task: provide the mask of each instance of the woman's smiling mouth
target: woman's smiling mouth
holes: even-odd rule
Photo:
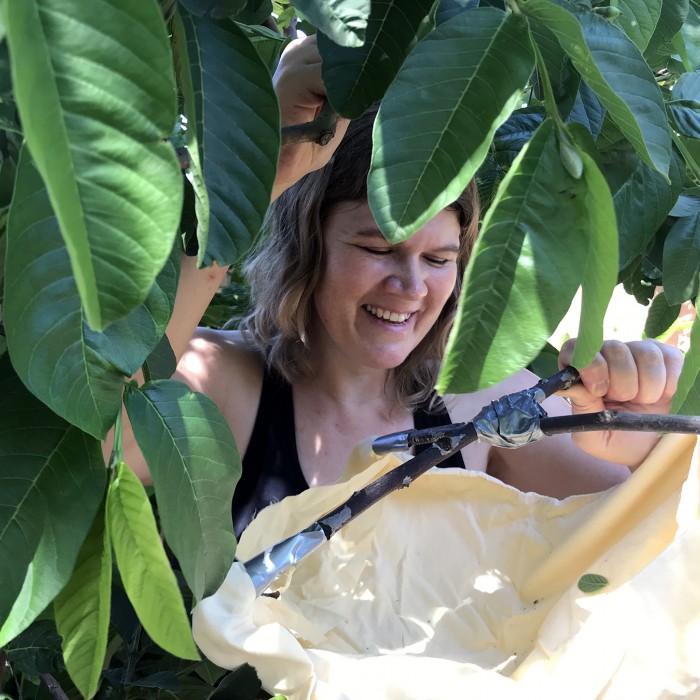
[[[401,313],[384,309],[367,304],[362,307],[374,316],[382,320],[397,324],[398,325],[406,322],[413,314],[413,312],[409,313]]]

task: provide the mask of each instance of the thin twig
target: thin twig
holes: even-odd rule
[[[50,673],[43,673],[39,675],[45,684],[49,693],[54,700],[68,700],[68,697],[56,679]]]
[[[4,678],[6,663],[6,653],[0,649],[0,693],[2,693],[4,685]]]
[[[325,145],[334,137],[337,124],[338,116],[332,108],[327,98],[324,102],[316,119],[310,122],[303,124],[286,126],[282,128],[282,146],[308,142],[313,142],[323,146]]]

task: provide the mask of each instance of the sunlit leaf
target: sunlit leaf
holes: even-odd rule
[[[410,51],[417,41],[434,28],[435,24],[434,12],[435,0],[375,0],[367,27],[365,43],[360,47],[354,48],[341,47],[334,43],[321,31],[318,35],[318,46],[322,59],[322,74],[331,104],[338,113],[351,119],[359,116],[373,103],[381,99]]]
[[[53,413],[27,391],[12,369],[6,355],[0,358],[0,460],[3,466],[0,476],[0,569],[3,573],[0,589],[0,644],[4,644],[26,628],[51,601],[68,579],[81,546],[96,512],[104,491],[105,471],[99,443]]]
[[[198,659],[183,601],[173,572],[170,566],[157,530],[154,515],[144,487],[127,465],[119,462],[114,479],[109,486],[107,501],[107,519],[109,532],[123,585],[146,631],[155,643],[167,651],[182,658]]]
[[[111,548],[103,508],[98,514],[82,547],[71,579],[54,602],[54,612],[58,631],[62,638],[62,650],[67,671],[84,698],[92,698],[96,693],[99,683],[106,650],[110,615],[110,601],[112,570]]]
[[[248,249],[260,228],[268,205],[275,175],[280,142],[279,111],[269,71],[246,34],[235,22],[194,16],[181,8],[174,21],[179,73],[188,124],[186,135],[190,162],[190,175],[196,198],[198,259],[200,265],[233,263]]]
[[[295,0],[294,5],[317,29],[325,34],[337,44],[341,46],[354,47],[361,46],[364,42],[366,29],[371,9],[371,0],[326,0],[319,2],[312,0]]]
[[[647,164],[667,176],[669,167],[671,140],[666,121],[662,97],[653,74],[638,49],[619,28],[590,12],[573,14],[566,9],[545,0],[528,0],[523,5],[525,12],[545,24],[556,36],[586,83],[593,89],[611,117]]]
[[[182,383],[170,381],[157,381],[127,392],[125,402],[135,437],[148,464],[153,479],[162,527],[167,541],[177,558],[196,601],[215,592],[223,581],[234,557],[236,544],[233,532],[231,505],[234,489],[241,472],[241,463],[230,428],[214,403],[204,395],[195,393]]]
[[[663,0],[658,20],[653,34],[647,44],[652,55],[655,49],[662,44],[670,42],[676,33],[680,30],[689,11],[689,0]],[[649,55],[648,58],[653,63],[653,56]]]
[[[91,329],[101,330],[142,303],[173,247],[182,203],[182,183],[178,163],[172,148],[163,138],[171,133],[176,114],[176,95],[171,56],[165,25],[157,3],[129,0],[30,0],[6,3],[7,36],[12,62],[13,83],[25,138],[45,182],[64,237],[80,297]]]
[[[589,242],[589,247],[583,274],[581,315],[577,342],[571,364],[581,369],[591,363],[603,343],[603,322],[610,299],[617,283],[618,271],[618,235],[612,198],[608,185],[593,159],[581,149],[580,154],[584,162],[583,178],[586,185],[584,200],[587,218],[586,226]]]
[[[385,96],[374,126],[374,153],[368,180],[369,204],[384,237],[393,242],[404,240],[459,196],[484,160],[494,133],[519,103],[521,92],[530,76],[535,60],[522,16],[489,8],[478,8],[457,15],[437,28],[414,48]]]
[[[438,392],[464,393],[481,389],[504,379],[525,366],[535,358],[566,312],[582,278],[583,270],[581,261],[587,259],[588,243],[583,215],[584,181],[572,178],[561,163],[558,139],[552,122],[548,120],[541,126],[513,164],[484,220],[481,233],[467,268],[455,326],[450,336],[446,356],[438,382]]]
[[[91,331],[85,322],[77,287],[72,274],[68,253],[50,204],[48,194],[27,150],[23,149],[18,166],[17,182],[7,230],[6,297],[3,310],[8,336],[8,347],[15,369],[27,387],[54,411],[92,435],[102,439],[113,423],[120,408],[124,375],[130,375],[139,368],[162,334],[172,309],[177,273],[173,263],[167,263],[143,305],[102,333]]]

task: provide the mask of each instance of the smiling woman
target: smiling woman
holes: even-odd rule
[[[536,378],[524,370],[488,390],[438,398],[433,389],[455,317],[462,279],[476,238],[479,208],[474,182],[405,241],[391,245],[380,234],[368,201],[367,180],[372,152],[372,134],[376,109],[349,123],[340,121],[335,139],[325,148],[305,142],[282,149],[267,229],[246,265],[254,309],[235,332],[194,328],[225,273],[224,267],[197,270],[193,260],[184,259],[175,309],[167,333],[180,360],[176,376],[215,401],[232,430],[244,463],[231,507],[237,536],[261,508],[311,487],[338,482],[355,445],[370,436],[469,420],[492,399],[531,386]],[[488,473],[516,487],[558,497],[600,490],[623,481],[655,444],[657,436],[595,433],[576,437],[578,448],[569,436],[559,436],[512,451],[474,443],[442,465]],[[629,344],[606,343],[591,366],[581,370],[582,384],[569,392],[572,406],[554,396],[545,403],[550,414],[596,411],[605,407],[654,413],[667,412],[680,369],[681,357],[673,348],[652,341]],[[284,124],[311,122],[321,108],[325,94],[314,37],[292,43],[282,57],[275,80]],[[141,477],[149,477],[126,425],[125,442],[129,465],[141,466]],[[573,351],[570,343],[563,348],[560,361],[567,364]]]

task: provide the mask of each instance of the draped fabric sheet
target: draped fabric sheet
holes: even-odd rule
[[[284,694],[291,700],[425,700],[458,697],[554,700],[657,700],[700,697],[700,480],[695,437],[668,435],[627,483],[603,493],[558,500],[518,491],[485,475],[456,469],[434,469],[365,512],[275,585],[280,597],[257,597],[242,565],[235,562],[220,590],[194,608],[194,636],[203,653],[221,667],[232,668],[246,662],[255,667],[267,692]],[[237,555],[241,562],[307,525],[405,457],[392,454],[377,461],[364,445],[357,449],[343,484],[312,489],[262,510],[241,538]],[[576,583],[585,572],[605,576],[610,583],[596,594],[584,594]]]

